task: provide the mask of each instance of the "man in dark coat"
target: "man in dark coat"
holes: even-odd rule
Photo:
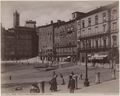
[[[52,78],[49,83],[50,83],[50,89],[52,93],[54,90],[54,78]]]
[[[69,82],[68,87],[70,89],[70,93],[74,93],[75,87],[75,77],[74,76],[70,76],[69,78]]]
[[[56,81],[57,76],[55,76],[51,79],[50,84],[51,85],[50,88],[51,92],[56,91],[57,91],[57,79]]]

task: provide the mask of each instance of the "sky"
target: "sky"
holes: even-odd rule
[[[1,2],[1,18],[2,26],[6,28],[6,29],[9,28],[13,27],[13,14],[16,9],[20,14],[20,26],[24,26],[26,20],[32,20],[36,21],[37,24],[35,25],[40,26],[47,24],[49,24],[52,19],[55,23],[58,20],[62,20],[67,21],[71,19],[72,19],[72,13],[76,11],[83,12],[87,12],[99,7],[102,6],[113,3],[115,1],[107,1],[103,0],[105,1],[5,1]]]

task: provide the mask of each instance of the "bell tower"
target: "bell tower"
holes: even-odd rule
[[[18,14],[17,9],[13,14],[13,27],[15,28],[19,27],[19,22],[20,24],[19,20],[20,22],[19,18],[20,20],[19,16],[19,12]]]

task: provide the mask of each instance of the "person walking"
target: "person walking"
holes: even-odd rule
[[[72,71],[71,73],[73,77],[74,73],[74,72]]]
[[[79,79],[82,80],[83,80],[83,74],[81,72]]]
[[[51,92],[57,91],[57,75],[54,75],[50,82],[48,83],[51,85],[50,88]]]
[[[72,76],[75,77],[75,88],[78,89],[78,74]]]
[[[68,88],[70,89],[70,93],[74,93],[75,87],[75,77],[71,75],[70,74],[69,79]]]
[[[57,72],[53,71],[53,77],[57,74],[55,73]]]
[[[54,86],[54,91],[57,91],[57,76],[56,74],[53,78]]]
[[[11,81],[12,78],[10,74],[9,78]]]
[[[63,76],[61,72],[60,74],[60,78],[61,76],[62,81],[61,85],[65,85],[65,81]]]
[[[50,89],[52,93],[54,90],[54,81],[53,83],[54,79],[55,78],[52,78],[49,83],[50,85]]]

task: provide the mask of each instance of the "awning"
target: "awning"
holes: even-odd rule
[[[96,54],[92,56],[88,59],[90,60],[97,59],[102,59],[108,56],[109,55],[100,55]]]

